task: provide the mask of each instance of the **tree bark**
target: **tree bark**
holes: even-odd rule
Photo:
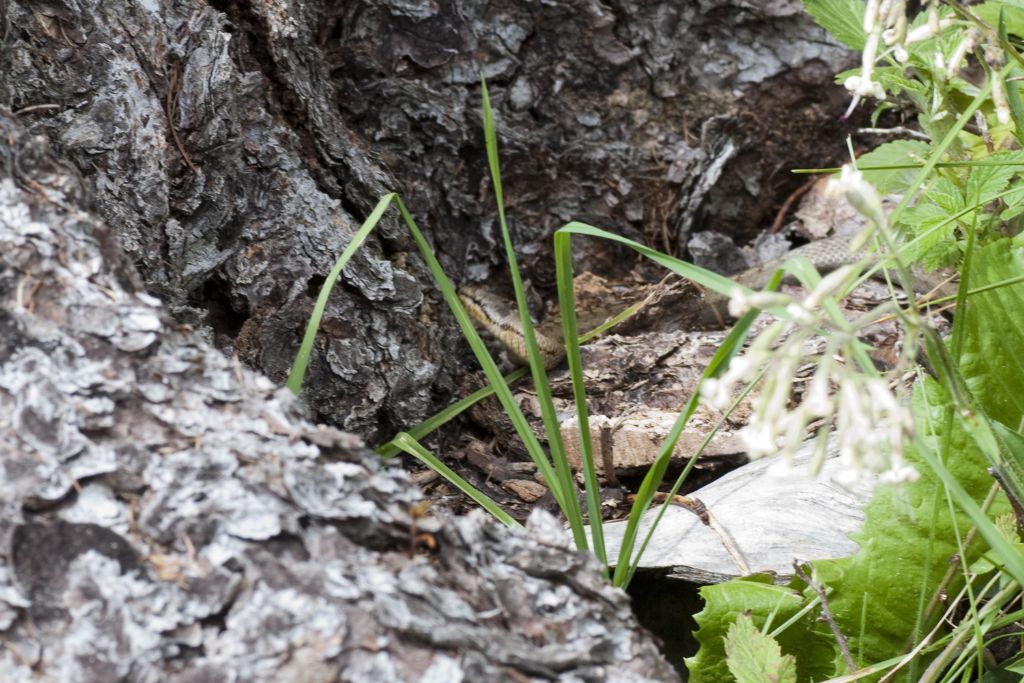
[[[501,276],[501,251],[482,143],[479,78],[487,77],[496,107],[512,230],[529,277],[542,290],[553,282],[548,236],[568,219],[587,221],[683,254],[694,231],[709,229],[748,238],[773,210],[778,195],[794,185],[787,169],[822,161],[822,130],[835,140],[836,117],[846,99],[841,88],[820,87],[850,58],[802,14],[799,2],[783,0],[668,3],[652,0],[557,2],[403,2],[380,0],[335,3],[295,0],[267,3],[212,1],[13,0],[3,3],[0,96],[30,129],[53,140],[63,160],[84,176],[93,204],[171,314],[280,383],[288,372],[320,283],[378,197],[396,189],[428,231],[449,274],[462,283]],[[318,416],[376,442],[424,418],[452,400],[466,354],[453,321],[438,297],[404,227],[390,215],[350,264],[325,313],[304,396]],[[606,246],[580,252],[578,267],[610,274],[633,267],[632,257]]]
[[[158,301],[142,290],[140,279],[105,224],[82,205],[87,188],[40,136],[30,134],[9,112],[0,108],[0,163],[9,175],[0,180],[0,632],[0,681],[188,681],[545,681],[560,678],[591,681],[670,681],[678,678],[632,615],[626,595],[606,584],[591,556],[566,550],[564,530],[550,517],[538,512],[530,534],[505,530],[480,513],[445,521],[417,512],[421,496],[402,469],[384,466],[355,436],[302,420],[292,395],[201,341],[190,329],[171,321]]]

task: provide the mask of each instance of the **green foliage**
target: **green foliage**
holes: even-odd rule
[[[917,170],[929,155],[930,148],[927,142],[913,140],[899,140],[881,145],[870,152],[859,156],[858,167],[863,171],[865,179],[883,194],[901,194],[907,190],[916,177]]]
[[[818,24],[830,33],[840,42],[852,49],[857,50],[863,49],[866,38],[863,25],[864,2],[860,0],[804,0],[804,8],[814,19]]]
[[[795,658],[791,655],[782,655],[779,645],[775,640],[759,631],[748,614],[741,614],[730,628],[725,638],[725,648],[728,668],[738,683],[796,683],[796,673]]]
[[[1024,286],[1018,284],[985,291],[971,297],[966,314],[958,318],[965,327],[966,344],[959,362],[968,387],[989,416],[1016,431],[1024,414],[1024,301]],[[1001,282],[1024,273],[1024,238],[1001,239],[979,248],[973,257],[969,285],[974,289]]]
[[[750,614],[751,627],[778,630],[771,635],[780,648],[780,652],[796,659],[796,681],[822,680],[833,671],[833,648],[827,628],[807,617],[807,605],[803,594],[795,588],[774,585],[768,575],[754,575],[723,584],[706,586],[700,590],[706,606],[696,617],[700,627],[696,634],[702,646],[696,656],[687,660],[691,683],[713,683],[730,680],[730,667],[727,661],[726,636],[743,614]]]
[[[1017,0],[990,0],[970,9],[979,18],[994,28],[999,25],[1001,14],[1005,24],[1006,33],[1017,36],[1024,36],[1024,4]]]
[[[978,679],[999,681],[1022,668],[1017,660],[985,673],[983,651],[990,633],[1024,614],[1006,611],[1024,583],[1022,544],[991,518],[1008,510],[1005,497],[992,497],[991,467],[1018,501],[1024,494],[1024,279],[1024,239],[1015,238],[1024,209],[1024,153],[1018,149],[1024,112],[1018,85],[1006,77],[1024,72],[1010,37],[1024,35],[1024,0],[985,3],[968,11],[955,3],[941,12],[951,22],[941,35],[909,45],[905,65],[886,52],[873,76],[890,94],[901,96],[919,110],[921,127],[933,141],[895,141],[860,157],[859,165],[879,192],[902,196],[890,219],[903,239],[899,255],[925,267],[963,263],[953,336],[946,341],[926,330],[927,361],[933,376],[919,378],[911,397],[917,433],[905,456],[921,477],[903,488],[881,486],[866,510],[856,556],[813,563],[814,580],[826,587],[835,623],[848,639],[859,677],[874,679],[890,669],[890,681]],[[485,395],[496,394],[568,521],[578,548],[592,547],[604,565],[600,505],[590,440],[581,429],[587,514],[579,506],[577,486],[567,463],[506,220],[493,115],[484,83],[483,98],[485,140],[505,250],[531,360],[530,368],[503,378],[414,220],[395,193],[383,198],[335,264],[318,299],[288,385],[298,392],[328,295],[349,259],[391,204],[395,204],[488,379],[489,386],[381,447],[382,454],[409,453],[430,465],[509,526],[515,522],[425,449],[419,440]],[[688,661],[692,681],[813,681],[848,673],[831,631],[821,622],[820,594],[796,579],[784,588],[763,577],[749,577],[701,590],[706,606],[698,616],[700,651]],[[588,425],[579,346],[588,335],[578,335],[572,282],[572,238],[581,235],[616,241],[678,274],[722,294],[735,287],[731,281],[627,239],[581,223],[570,223],[555,233],[555,258],[566,353],[581,425]],[[637,522],[663,480],[670,455],[696,406],[696,396],[691,396],[639,490],[612,581],[626,586],[636,567]],[[1003,60],[985,66],[983,85],[947,75],[935,53],[949,60],[975,20],[990,44],[1007,50]],[[843,43],[858,49],[866,46],[861,0],[804,0],[808,12]],[[542,447],[512,396],[508,383],[529,372],[537,389],[550,452]],[[722,371],[742,345],[756,310],[743,318],[719,349],[701,380]],[[953,625],[938,594],[965,596],[967,619]],[[993,98],[994,84],[1006,88],[1008,109]],[[948,571],[953,557],[962,558],[955,572]]]
[[[891,60],[874,74],[890,93],[904,95],[921,110],[922,126],[935,142],[899,141],[885,144],[857,160],[867,179],[881,192],[903,196],[891,218],[906,239],[900,254],[928,267],[964,262],[953,336],[945,341],[927,332],[928,361],[936,377],[923,377],[914,388],[912,404],[918,433],[906,456],[921,474],[918,481],[900,488],[880,486],[867,508],[865,524],[857,535],[860,551],[849,559],[813,562],[817,580],[829,588],[829,606],[859,668],[857,677],[872,681],[891,668],[891,681],[1003,680],[1020,665],[1014,661],[985,675],[982,651],[1001,621],[1000,612],[1024,585],[1024,561],[1019,544],[991,519],[1009,510],[1005,496],[991,497],[993,467],[1016,497],[1024,490],[1024,321],[1024,239],[1001,237],[1021,231],[1016,222],[1024,210],[1024,154],[1016,146],[1015,114],[1009,126],[997,120],[991,93],[992,81],[1020,71],[1009,53],[1002,71],[989,70],[982,88],[933,68],[936,48],[948,59],[968,29],[970,19],[951,24],[943,35],[911,46],[907,69]],[[749,581],[735,581],[702,590],[707,607],[698,615],[700,652],[688,662],[694,681],[727,680],[723,639],[740,614],[750,610],[755,624],[782,610],[793,615],[775,635],[782,654],[796,657],[798,681],[811,681],[848,673],[829,632],[820,626],[816,592],[775,587],[752,591]],[[1024,32],[1024,1],[989,3],[972,9],[988,23],[988,38],[1009,49],[1006,37]],[[944,618],[940,594],[966,600],[968,617],[958,624]],[[822,15],[822,3],[805,3],[820,24],[845,31],[848,22]],[[986,119],[987,138],[964,130],[977,111]],[[949,572],[950,559],[962,557],[960,570]]]
[[[591,547],[602,566],[608,565],[603,543],[602,518],[595,464],[586,427],[588,423],[580,359],[579,344],[631,314],[628,309],[598,329],[578,337],[573,296],[571,236],[588,235],[621,243],[679,275],[722,295],[738,287],[731,280],[623,237],[579,222],[568,223],[555,233],[556,266],[564,336],[580,422],[582,459],[590,534],[584,532],[585,519],[579,504],[576,485],[565,452],[544,364],[526,304],[525,294],[505,216],[496,131],[486,84],[482,83],[484,129],[488,163],[498,205],[499,221],[531,366],[503,377],[473,325],[454,288],[408,210],[395,192],[383,197],[333,267],[320,292],[287,386],[298,394],[326,303],[346,264],[392,204],[396,205],[433,277],[489,381],[487,386],[376,449],[385,458],[404,452],[422,461],[508,526],[518,525],[500,508],[431,453],[418,441],[487,395],[496,395],[569,523],[576,546],[583,551]],[[662,481],[671,453],[697,405],[698,385],[676,422],[645,480],[630,515],[631,534],[623,541],[613,582],[626,587],[639,561],[639,553],[634,554],[636,524]],[[525,376],[532,373],[551,455],[544,450],[511,393],[509,383]],[[758,311],[751,311],[725,340],[702,375],[702,379],[722,371],[739,348]],[[676,480],[674,491],[680,486],[688,469]]]

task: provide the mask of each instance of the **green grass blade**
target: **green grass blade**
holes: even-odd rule
[[[751,293],[750,289],[736,283],[729,278],[668,255],[629,239],[584,223],[573,221],[560,228],[557,233],[569,233],[602,238],[628,246],[639,253],[671,271],[719,294],[728,295],[737,288],[746,293]]]
[[[620,587],[627,586],[639,563],[641,553],[633,553],[642,516],[650,505],[662,481],[682,432],[698,406],[700,386],[704,379],[717,376],[727,368],[729,362],[746,340],[750,327],[760,312],[755,309],[745,314],[738,322],[723,341],[702,374],[700,379],[685,407],[676,420],[652,465],[645,476],[638,490],[628,518],[613,578],[613,584]],[[653,533],[655,524],[649,533]]]
[[[604,539],[600,497],[600,486],[597,477],[590,431],[589,419],[578,336],[572,265],[572,233],[557,231],[554,240],[554,251],[556,262],[556,277],[563,330],[563,337],[566,341],[567,360],[572,384],[580,438],[581,464],[584,476],[586,501],[594,553],[603,568],[607,568],[607,556]]]
[[[440,411],[407,431],[410,436],[418,441],[424,438],[443,425],[450,421],[481,400],[495,394],[494,387],[487,385]],[[377,454],[386,459],[395,456],[400,450],[392,440],[376,448]],[[504,381],[510,385],[528,374],[528,368],[520,368],[504,376]]]
[[[332,268],[322,286],[286,384],[288,389],[297,395],[300,391],[317,331],[320,325],[327,301],[340,274],[351,258],[378,223],[384,212],[397,195],[391,193],[381,198],[374,209],[356,233]]]
[[[514,398],[509,387],[463,306],[450,279],[446,275],[423,234],[400,198],[396,196],[395,202],[419,250],[464,336],[469,343],[490,384],[537,468],[547,482],[556,482],[555,472],[537,438]],[[561,509],[565,509],[560,488],[554,485],[551,489]]]
[[[728,294],[736,289],[751,291],[725,277],[668,255],[631,240],[583,223],[571,222],[555,232],[556,271],[559,279],[560,304],[563,312],[563,328],[566,339],[574,338],[576,322],[574,313],[566,315],[565,311],[574,307],[571,286],[571,236],[576,234],[606,239],[625,245],[675,273],[721,294]],[[649,506],[664,476],[676,444],[697,405],[698,394],[696,390],[677,420],[642,483],[628,521],[613,580],[614,584],[621,587],[627,584],[640,519],[644,510]],[[570,343],[567,350],[579,418],[584,474],[588,492],[588,507],[599,506],[596,477],[590,440],[578,346]],[[742,345],[750,326],[758,313],[752,310],[741,319],[716,353],[702,377],[710,376],[723,370],[728,361]],[[595,535],[595,544],[603,541],[603,536]],[[776,287],[781,275],[777,275],[774,282]]]
[[[587,541],[577,494],[577,488],[566,455],[545,366],[536,338],[516,257],[505,214],[495,125],[485,80],[481,79],[484,133],[489,167],[496,198],[499,223],[517,304],[522,329],[527,348],[531,372],[552,459],[557,479],[546,479],[548,487],[557,493],[578,549],[586,549]]]
[[[432,454],[407,432],[400,432],[393,441],[396,447],[421,461],[429,467],[440,474],[447,480],[489,512],[500,521],[510,527],[522,528],[520,524],[510,516],[493,501],[449,468],[439,459]]]

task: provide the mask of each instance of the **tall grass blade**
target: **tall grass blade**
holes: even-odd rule
[[[350,241],[330,271],[320,291],[298,352],[286,384],[287,388],[298,396],[306,372],[314,340],[320,325],[327,301],[339,276],[348,262],[376,226],[386,209],[397,195],[391,193],[381,198],[374,209]]]
[[[409,433],[401,432],[394,438],[393,442],[397,448],[415,457],[437,472],[499,520],[510,527],[522,527],[519,523],[510,516],[493,501],[466,481],[427,450],[415,439]]]
[[[537,468],[547,482],[555,482],[557,477],[553,468],[537,438],[514,398],[508,385],[486,347],[460,300],[452,283],[445,273],[421,231],[400,198],[396,196],[395,202],[414,240],[445,300],[456,319],[462,333],[469,343],[496,395]],[[551,486],[551,491],[562,510],[566,509],[562,487]]]
[[[600,486],[597,477],[589,425],[589,418],[578,338],[578,328],[573,280],[572,257],[572,234],[560,231],[556,232],[554,240],[554,252],[556,263],[556,276],[559,298],[559,304],[570,376],[572,383],[579,433],[582,471],[584,475],[586,503],[595,555],[603,568],[607,568],[607,556],[604,539],[600,497]]]
[[[483,120],[488,163],[496,198],[499,221],[506,257],[513,285],[522,330],[528,353],[531,372],[557,480],[547,480],[547,484],[553,492],[558,491],[562,502],[562,510],[568,521],[576,546],[581,549],[587,549],[587,539],[583,529],[583,521],[577,494],[577,488],[566,455],[546,370],[546,365],[539,348],[506,218],[505,212],[495,125],[486,82],[481,76]]]

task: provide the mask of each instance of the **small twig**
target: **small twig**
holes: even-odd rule
[[[24,107],[11,113],[16,116],[20,116],[32,112],[53,109],[60,109],[64,105],[53,103],[49,103],[45,104],[38,104]]]
[[[185,163],[194,175],[198,175],[199,171],[192,161],[178,133],[175,121],[177,113],[178,101],[181,86],[180,82],[181,72],[180,64],[175,63],[170,70],[165,99],[165,113],[168,127],[171,133],[174,142]]]
[[[930,142],[931,138],[924,133],[913,129],[901,126],[889,128],[861,128],[857,130],[858,134],[895,136],[905,136]]]
[[[813,177],[806,182],[791,193],[786,199],[776,215],[772,225],[769,231],[770,234],[777,234],[781,229],[786,217],[795,201],[805,194],[809,190],[811,189],[818,180],[818,177]]]
[[[610,425],[603,425],[600,430],[600,450],[604,472],[604,476],[609,485],[614,486],[621,486],[615,471],[614,448],[614,436],[621,427],[627,418],[629,414],[624,414],[619,417]]]
[[[744,556],[732,536],[728,531],[705,506],[704,510],[708,521],[707,524],[716,534],[719,538],[723,546],[730,555],[742,575],[750,575],[752,572]]]
[[[799,562],[794,560],[792,565],[797,576],[802,580],[818,594],[822,607],[822,617],[828,624],[833,633],[845,662],[850,672],[855,672],[858,668],[851,655],[847,641],[834,618],[829,606],[826,592],[823,587],[813,581],[803,569]]]
[[[748,563],[738,545],[726,528],[722,525],[702,501],[696,498],[677,494],[671,497],[670,504],[685,508],[697,516],[704,525],[717,535],[723,547],[728,553],[739,571],[740,575],[748,575],[752,573]],[[667,496],[663,493],[659,493],[654,496],[654,502],[661,502]],[[634,501],[636,496],[630,496]]]
[[[988,126],[987,121],[983,113],[979,111],[975,116],[975,122],[981,132],[983,139],[985,143],[987,152],[990,154],[994,153],[995,149],[995,145]]]

